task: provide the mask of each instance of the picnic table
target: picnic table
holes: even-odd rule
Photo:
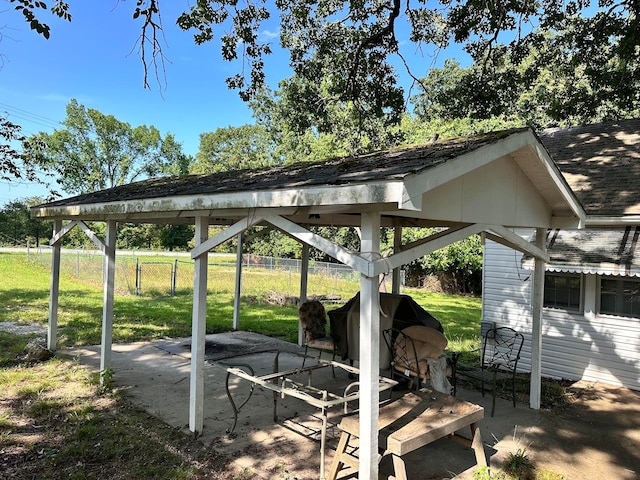
[[[418,392],[411,392],[381,407],[379,413],[379,446],[382,453],[379,460],[386,455],[392,455],[394,474],[390,479],[407,480],[407,474],[403,456],[436,440],[447,437],[460,442],[474,450],[477,464],[486,467],[486,459],[477,423],[484,417],[484,410],[481,406],[438,392],[423,389]],[[351,474],[358,471],[357,449],[350,445],[351,441],[357,439],[359,432],[359,418],[357,413],[345,415],[338,426],[342,432],[327,479],[335,480],[339,473]],[[471,435],[470,439],[455,432],[466,427],[470,427]]]

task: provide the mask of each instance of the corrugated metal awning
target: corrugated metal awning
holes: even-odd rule
[[[618,228],[590,228],[583,230],[562,230],[556,229],[547,231],[547,249],[550,259],[546,266],[546,271],[573,273],[586,273],[606,275],[633,276],[640,276],[640,259],[636,252],[640,231],[640,226],[629,226]],[[522,261],[524,269],[533,269],[533,257],[525,256]]]

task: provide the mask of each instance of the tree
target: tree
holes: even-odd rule
[[[620,58],[614,56],[608,59],[608,79],[603,83],[586,61],[578,55],[575,48],[560,48],[557,44],[564,40],[545,32],[536,48],[532,47],[520,63],[516,63],[507,51],[493,58],[493,72],[483,74],[483,66],[475,64],[463,69],[455,60],[447,60],[442,69],[432,69],[422,83],[422,92],[413,98],[416,113],[423,121],[438,118],[450,121],[467,118],[476,121],[491,119],[499,121],[503,126],[521,126],[528,125],[539,129],[550,126],[570,126],[615,119],[634,117],[640,114],[640,76],[632,75],[627,78],[619,67]],[[639,61],[635,59],[625,67],[638,70]],[[598,75],[606,74],[603,67]]]
[[[12,181],[15,180],[23,180],[45,184],[47,183],[38,177],[35,167],[24,161],[24,157],[23,153],[17,150],[17,146],[27,138],[22,134],[21,127],[13,123],[6,118],[0,115],[0,180]],[[58,194],[53,190],[49,198],[55,198]]]
[[[200,133],[200,146],[194,163],[191,168],[191,173],[206,173],[264,167],[280,163],[278,159],[272,154],[273,146],[265,129],[256,125],[245,125],[238,127],[217,128],[214,132]]]
[[[609,100],[604,91],[620,88],[614,94],[621,102],[638,94],[634,85],[638,78],[637,50],[640,40],[638,25],[640,5],[632,0],[601,0],[595,10],[590,0],[570,0],[490,2],[471,0],[456,3],[445,0],[430,2],[389,0],[385,2],[318,1],[281,0],[276,3],[277,11],[268,11],[266,4],[231,0],[200,1],[179,17],[178,24],[181,28],[195,30],[194,41],[199,44],[213,39],[217,28],[226,31],[221,35],[222,57],[230,61],[242,59],[244,69],[227,80],[228,86],[239,89],[242,98],[252,98],[264,84],[264,59],[271,51],[271,46],[258,33],[273,14],[280,14],[280,44],[290,52],[290,64],[297,77],[312,85],[322,82],[323,92],[306,89],[300,92],[300,112],[314,113],[327,102],[351,102],[361,116],[399,121],[404,91],[398,84],[395,69],[388,60],[395,55],[405,66],[411,62],[403,53],[401,41],[407,31],[410,46],[405,49],[430,45],[438,49],[457,44],[462,46],[478,66],[475,86],[489,82],[508,89],[514,82],[507,76],[498,75],[506,54],[515,67],[531,62],[530,51],[544,47],[546,51],[529,67],[533,73],[550,60],[559,61],[568,57],[567,66],[584,65],[584,73],[593,89],[589,97],[594,107]],[[489,95],[500,95],[501,88],[489,88]],[[551,43],[542,32],[556,32]]]
[[[265,88],[249,102],[257,124],[264,127],[269,133],[278,155],[287,163],[294,161],[312,161],[343,155],[363,153],[390,147],[399,144],[403,137],[402,132],[385,117],[363,116],[352,102],[326,101],[327,89],[323,81],[310,82],[295,75],[279,82],[279,90],[275,91]]]
[[[42,132],[28,138],[24,143],[24,155],[30,165],[34,165],[56,174],[58,182],[67,193],[86,193],[132,182],[142,178],[184,171],[186,158],[182,153],[179,145],[170,133],[163,139],[156,127],[144,125],[132,128],[128,123],[119,121],[111,115],[106,115],[94,109],[87,109],[74,99],[67,106],[67,116],[63,124],[67,129],[53,131],[52,135]]]
[[[29,207],[43,203],[43,199],[38,197],[28,198],[9,202],[0,209],[0,243],[8,243],[12,245],[26,245],[27,241],[38,247],[42,238],[47,238],[52,229],[52,222],[30,217]]]
[[[236,73],[227,79],[228,88],[237,89],[244,100],[253,99],[265,85],[265,63],[272,50],[270,37],[261,35],[261,31],[272,27],[273,18],[278,16],[280,46],[289,51],[290,64],[296,77],[302,80],[303,89],[293,89],[300,100],[298,110],[317,118],[314,125],[322,131],[324,106],[334,103],[349,106],[361,118],[378,119],[388,124],[399,124],[405,105],[405,93],[392,60],[402,65],[416,82],[426,69],[424,60],[415,60],[415,52],[430,48],[433,55],[452,45],[462,46],[478,67],[475,84],[488,93],[489,107],[494,104],[491,97],[512,98],[510,88],[525,77],[510,75],[523,66],[537,78],[539,70],[550,62],[560,62],[567,75],[578,68],[591,88],[574,93],[585,98],[578,103],[596,112],[604,102],[637,102],[637,83],[640,76],[637,51],[640,44],[640,4],[635,0],[568,0],[490,2],[482,0],[449,1],[393,0],[376,1],[278,0],[272,5],[263,0],[196,0],[177,18],[180,29],[194,31],[194,42],[199,45],[219,37],[222,59],[240,64]],[[139,53],[144,67],[145,85],[149,69],[164,69],[161,38],[163,26],[159,0],[137,0],[132,17],[140,23]],[[46,7],[45,3],[28,0],[11,0],[35,29],[48,38],[49,30],[36,14]],[[70,19],[67,2],[57,0],[51,10],[52,15]],[[503,72],[505,57],[516,68]],[[533,50],[542,52],[537,58],[530,57]],[[544,32],[554,32],[551,42]]]
[[[24,0],[9,0],[10,3],[15,4],[15,9],[23,14],[26,22],[29,23],[31,29],[42,35],[47,39],[50,37],[50,29],[49,25],[40,20],[39,14],[43,13],[42,11],[47,10],[47,6],[44,1]],[[67,2],[59,0],[55,0],[50,9],[52,15],[71,22],[71,15],[69,12],[69,6]]]

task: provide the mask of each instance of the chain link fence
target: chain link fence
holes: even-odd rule
[[[116,269],[115,288],[118,293],[149,296],[166,296],[178,294],[189,294],[193,291],[194,263],[187,254],[175,253],[165,254],[161,253],[120,251],[116,255]],[[298,259],[278,258],[247,254],[243,256],[242,281],[243,294],[258,295],[274,292],[284,295],[297,296],[300,292],[302,261]],[[309,264],[308,295],[335,295],[342,298],[348,298],[357,292],[359,287],[359,275],[346,265],[311,260]],[[103,280],[104,257],[100,251],[78,250],[63,250],[61,254],[61,272],[91,284],[101,285]],[[210,293],[221,292],[233,292],[235,288],[236,266],[236,255],[210,254],[208,268],[208,289]],[[40,247],[28,250],[28,260],[51,267],[51,248]]]

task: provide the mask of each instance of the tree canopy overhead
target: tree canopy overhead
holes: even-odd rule
[[[405,105],[406,93],[399,81],[395,64],[414,65],[413,78],[423,77],[431,65],[431,59],[415,64],[408,60],[423,48],[443,49],[454,44],[460,45],[480,68],[475,73],[474,89],[489,85],[492,96],[509,87],[508,76],[523,68],[513,79],[520,81],[538,73],[550,60],[560,64],[565,72],[579,70],[579,76],[591,85],[588,91],[590,108],[597,109],[599,103],[611,101],[609,93],[615,93],[620,102],[637,99],[640,70],[638,63],[640,43],[639,2],[634,0],[407,0],[197,0],[185,3],[185,11],[174,20],[180,28],[193,32],[196,45],[218,40],[222,59],[239,62],[237,72],[226,80],[246,101],[254,98],[265,85],[265,63],[275,47],[263,31],[278,28],[280,46],[289,51],[291,67],[306,89],[294,92],[301,95],[300,110],[312,116],[325,114],[327,103],[336,102],[354,106],[360,116],[398,122]],[[148,68],[163,68],[160,38],[163,27],[160,0],[137,0],[132,15],[141,28],[140,50],[146,78]],[[11,0],[35,29],[46,36],[50,33],[37,18],[47,4],[30,0]],[[51,8],[53,14],[70,20],[69,2],[56,0]],[[493,104],[488,102],[486,115],[494,114]],[[514,68],[504,71],[505,57]],[[321,88],[310,88],[322,79]]]

